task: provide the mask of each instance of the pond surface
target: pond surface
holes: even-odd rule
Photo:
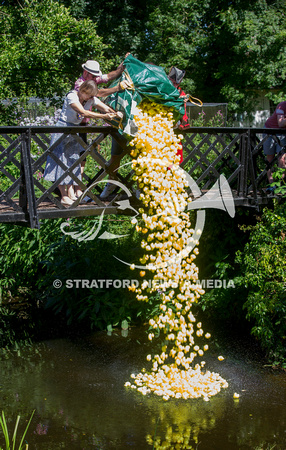
[[[205,403],[202,399],[188,400],[171,400],[167,402],[153,395],[145,396],[124,387],[124,383],[130,380],[130,374],[139,372],[146,364],[145,358],[151,347],[143,330],[132,329],[128,332],[115,332],[110,335],[102,331],[87,338],[49,340],[20,352],[20,356],[10,355],[0,360],[0,391],[1,407],[13,428],[18,412],[21,416],[22,430],[34,409],[35,411],[26,439],[30,449],[49,450],[65,449],[73,450],[90,449],[119,450],[174,449],[225,450],[248,449],[286,449],[286,373],[272,370],[263,366],[263,361],[252,350],[241,344],[229,343],[223,348],[212,349],[205,354],[206,369],[217,372],[228,381],[229,387]],[[222,362],[217,361],[217,356],[222,353],[226,359]],[[238,401],[233,399],[233,392],[241,394]]]

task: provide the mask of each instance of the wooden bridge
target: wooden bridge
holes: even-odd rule
[[[97,127],[93,126],[83,127],[0,127],[0,222],[21,224],[38,229],[41,219],[76,217],[99,215],[105,208],[105,214],[128,214],[128,210],[123,211],[116,202],[125,193],[121,186],[116,187],[117,193],[109,203],[101,201],[99,196],[105,185],[103,181],[111,174],[113,179],[126,187],[130,201],[139,202],[136,198],[136,184],[133,179],[129,153],[130,148],[114,127],[109,126]],[[256,208],[267,204],[273,200],[274,195],[266,193],[268,165],[263,154],[263,132],[273,136],[285,134],[286,130],[254,128],[225,128],[193,127],[178,133],[184,134],[184,159],[181,165],[197,184],[202,194],[209,191],[223,173],[231,188],[235,205]],[[71,168],[67,169],[52,153],[53,147],[49,146],[50,136],[52,132],[63,133],[61,139],[71,135],[81,144],[83,153]],[[90,202],[75,201],[72,206],[66,207],[61,204],[57,186],[68,173],[90,198]],[[52,155],[55,160],[65,170],[65,174],[55,183],[48,182],[42,177],[48,155]],[[116,139],[123,149],[120,170],[113,172],[114,166],[109,163],[110,158],[111,138]],[[82,181],[78,180],[72,172],[75,166],[86,159]],[[82,140],[82,134],[87,134],[87,139]],[[275,159],[271,165],[277,164]]]

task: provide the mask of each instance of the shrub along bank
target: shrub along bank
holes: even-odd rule
[[[63,220],[42,221],[40,231],[7,224],[0,224],[0,292],[2,301],[0,309],[0,320],[7,322],[6,331],[0,334],[0,345],[16,340],[16,329],[26,330],[17,337],[21,338],[31,336],[35,338],[44,333],[57,334],[75,330],[80,327],[86,330],[103,329],[110,324],[114,325],[126,320],[135,322],[142,312],[127,287],[128,281],[131,277],[129,267],[116,259],[138,258],[137,251],[136,237],[133,233],[129,218],[110,216],[103,221],[102,233],[106,230],[115,234],[126,234],[127,238],[107,240],[98,239],[80,242],[62,233],[60,226]],[[64,229],[87,233],[96,223],[97,219],[69,219],[69,227]],[[125,289],[109,287],[98,282],[97,288],[91,280],[127,280]],[[90,283],[80,284],[71,280],[86,280]],[[13,324],[10,328],[7,323]]]
[[[201,242],[201,254],[212,255],[212,261],[204,265],[204,255],[199,265],[202,270],[202,278],[210,277],[214,279],[232,281],[231,287],[224,287],[217,289],[209,289],[201,299],[200,306],[209,318],[214,318],[225,325],[229,325],[229,329],[250,332],[260,344],[271,364],[286,367],[286,226],[286,213],[285,200],[279,204],[275,202],[272,209],[265,208],[260,214],[249,215],[248,221],[237,215],[236,220],[225,218],[220,222],[220,226],[215,226],[214,219],[222,213],[215,212],[203,235]],[[204,244],[206,248],[202,251]]]

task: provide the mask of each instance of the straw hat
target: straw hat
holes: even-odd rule
[[[102,76],[102,72],[100,71],[100,67],[98,62],[93,60],[89,60],[82,64],[82,68],[88,72],[95,76]]]

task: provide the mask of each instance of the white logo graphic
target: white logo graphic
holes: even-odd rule
[[[206,214],[205,209],[210,208],[219,209],[227,212],[233,218],[235,214],[235,205],[230,187],[224,175],[222,175],[210,190],[206,194],[202,194],[197,184],[190,175],[178,166],[169,167],[164,161],[152,159],[152,164],[156,163],[160,166],[167,166],[169,170],[181,171],[181,177],[186,179],[194,200],[188,203],[187,210],[197,210],[196,221],[194,231],[191,237],[187,240],[187,244],[183,250],[166,262],[158,264],[137,265],[120,259],[113,255],[120,262],[133,268],[148,270],[152,270],[162,267],[166,267],[178,262],[187,257],[194,247],[198,245],[199,240],[204,228]],[[88,240],[92,240],[97,237],[100,239],[112,239],[121,238],[127,236],[126,234],[122,235],[113,234],[106,231],[102,234],[98,236],[102,225],[105,209],[104,209],[101,214],[98,222],[88,231],[66,231],[65,227],[70,225],[67,221],[61,224],[61,231],[65,234],[79,241]],[[133,196],[128,188],[118,181],[109,179],[108,182],[121,188],[127,195],[128,199],[116,201],[118,208],[123,210],[128,209],[134,210],[135,214],[132,218],[133,219],[140,213],[132,207],[129,200]],[[174,220],[178,220],[178,206],[175,196],[172,196],[172,192],[169,192],[165,200],[165,211],[155,217],[168,213],[168,216]],[[88,191],[96,185],[103,182],[107,183],[106,179],[93,183],[84,193],[83,196],[87,195]],[[148,163],[148,158],[142,158],[142,162]],[[131,161],[123,166],[132,164]]]
[[[66,231],[65,228],[70,226],[69,222],[65,222],[60,225],[61,231],[66,235],[68,235],[75,239],[79,241],[83,241],[94,240],[100,232],[106,208],[104,208],[99,218],[99,223],[95,223],[89,231],[85,230],[80,232],[76,231]],[[133,196],[129,189],[120,182],[115,180],[108,180],[108,183],[113,184],[119,187],[127,194],[128,198],[124,200],[120,200],[116,201],[117,205],[117,209],[125,210],[126,209],[131,209],[136,213],[135,217],[139,214],[137,210],[132,207],[129,200]],[[127,236],[127,234],[121,235],[113,234],[106,231],[97,237],[100,239],[114,239],[121,238]],[[86,196],[91,189],[100,183],[106,183],[106,180],[101,180],[94,183],[82,194],[82,199]]]

